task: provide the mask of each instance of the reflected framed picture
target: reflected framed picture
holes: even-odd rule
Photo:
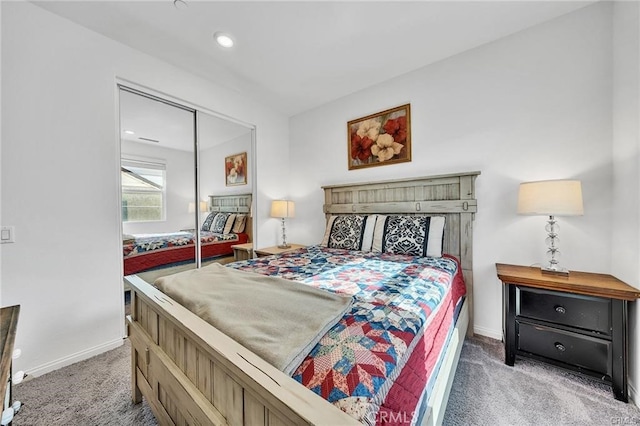
[[[247,152],[240,153],[225,157],[225,180],[226,186],[244,185],[247,184]]]
[[[347,122],[348,146],[348,170],[407,162],[411,162],[410,104],[400,106]]]

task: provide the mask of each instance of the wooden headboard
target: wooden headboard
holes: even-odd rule
[[[249,236],[249,242],[253,242],[252,231],[251,209],[252,203],[252,193],[247,194],[219,195],[209,195],[209,211],[236,213],[247,214],[249,218],[246,223],[245,231]]]
[[[467,289],[467,299],[469,303],[470,324],[473,324],[473,279],[472,256],[473,250],[472,225],[477,208],[477,201],[475,197],[475,180],[480,171],[384,181],[323,186],[325,194],[325,200],[323,209],[326,216],[338,214],[395,214],[436,215],[445,217],[444,243],[443,252],[454,256],[460,260]],[[468,334],[474,334],[472,325],[468,330]]]

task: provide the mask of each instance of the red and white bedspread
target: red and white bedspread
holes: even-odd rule
[[[337,293],[351,295],[354,299],[353,307],[320,341],[293,374],[293,378],[363,423],[372,424],[409,424],[417,420],[416,412],[423,393],[437,365],[438,357],[448,337],[456,305],[466,291],[457,261],[449,257],[436,258],[351,251],[312,246],[280,255],[232,263],[227,266],[268,275],[276,275]]]
[[[129,275],[161,267],[171,266],[177,264],[195,261],[195,234],[191,232],[175,232],[173,233],[149,234],[135,234],[133,239],[123,240],[124,275]],[[201,258],[205,260],[211,258],[234,254],[231,246],[248,242],[248,234],[242,233],[221,234],[208,231],[200,231],[201,237]]]

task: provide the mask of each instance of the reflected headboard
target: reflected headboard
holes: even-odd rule
[[[481,173],[478,171],[363,183],[357,183],[323,186],[325,197],[323,209],[328,221],[329,215],[346,214],[390,214],[444,216],[445,222],[443,252],[454,256],[460,260],[467,289],[467,298],[469,302],[470,324],[473,324],[472,310],[473,306],[473,280],[472,255],[473,251],[472,224],[477,208],[477,201],[475,197],[475,179]],[[471,335],[474,329],[471,325],[468,330]]]
[[[245,230],[249,237],[249,242],[253,242],[252,231],[251,209],[252,203],[252,193],[247,194],[217,195],[209,195],[209,211],[235,213],[248,215],[248,219],[246,223]]]

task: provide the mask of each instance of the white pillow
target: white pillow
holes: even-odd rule
[[[367,219],[362,240],[362,246],[361,250],[366,252],[371,251],[373,242],[374,232],[377,221],[378,215],[368,215]]]
[[[426,256],[437,257],[442,257],[443,251],[443,238],[445,223],[445,216],[431,216]]]

